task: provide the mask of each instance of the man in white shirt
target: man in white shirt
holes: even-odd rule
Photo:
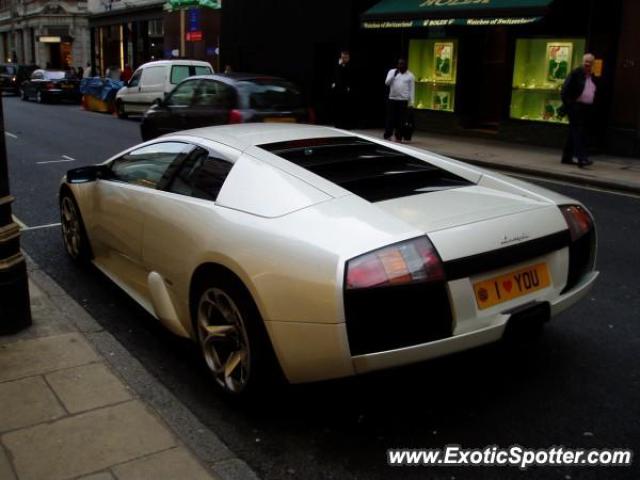
[[[562,90],[562,99],[564,108],[569,118],[569,133],[562,157],[562,164],[573,164],[573,157],[577,158],[579,167],[583,168],[593,164],[588,158],[586,139],[586,128],[592,112],[597,90],[597,86],[592,72],[595,57],[589,53],[583,56],[583,65],[571,72],[564,83]]]
[[[403,59],[399,59],[396,68],[390,70],[387,75],[385,83],[389,88],[389,95],[387,103],[387,113],[384,138],[388,140],[394,134],[396,142],[401,142],[403,137],[403,127],[406,121],[408,112],[408,108],[413,106],[415,95],[415,76],[408,70],[406,61]]]

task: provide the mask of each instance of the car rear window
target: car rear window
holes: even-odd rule
[[[15,75],[16,71],[15,67],[14,66],[6,65],[0,65],[0,74],[2,74]]]
[[[45,71],[44,73],[45,79],[50,80],[58,80],[66,78],[66,72],[64,71]]]
[[[293,84],[284,80],[264,78],[240,81],[237,82],[238,90],[247,97],[249,103],[248,108],[259,110],[282,110],[299,109],[304,107],[304,99],[302,94],[298,88]]]
[[[331,138],[309,139],[260,145],[261,148],[304,168],[330,181],[371,202],[375,202],[408,196],[472,185],[469,181],[420,159],[390,148],[356,137],[337,137]]]

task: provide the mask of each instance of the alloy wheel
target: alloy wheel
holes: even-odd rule
[[[81,227],[78,212],[74,202],[72,198],[68,196],[64,196],[61,202],[61,224],[65,248],[70,256],[74,259],[80,257],[82,239],[81,232]]]
[[[250,367],[250,346],[244,318],[238,307],[230,296],[224,291],[218,288],[210,288],[201,295],[197,312],[197,322],[198,336],[206,363],[220,386],[232,393],[241,393],[249,383]]]

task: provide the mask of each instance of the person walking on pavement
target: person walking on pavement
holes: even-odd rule
[[[563,153],[562,164],[573,164],[573,157],[577,158],[579,167],[583,168],[593,164],[588,158],[586,139],[586,128],[591,115],[597,90],[597,86],[592,73],[593,65],[595,58],[592,54],[588,53],[583,57],[583,65],[571,72],[565,81],[561,93],[564,108],[569,118],[569,133]]]
[[[354,74],[349,50],[342,50],[334,74],[332,86],[331,84],[334,109],[334,121],[336,128],[349,129],[353,128],[354,109],[355,107],[353,86],[354,80]]]
[[[389,94],[387,104],[387,111],[384,137],[387,141],[394,134],[396,142],[401,142],[403,137],[403,130],[407,117],[409,107],[413,106],[415,95],[415,77],[408,69],[405,59],[399,59],[396,68],[390,70],[387,75],[385,83],[389,88]]]

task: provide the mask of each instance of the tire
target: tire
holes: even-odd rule
[[[255,304],[242,284],[230,274],[218,274],[206,277],[196,287],[192,309],[192,314],[196,336],[204,361],[217,386],[228,396],[236,398],[250,398],[254,393],[263,391],[270,380],[277,380],[275,358],[262,320]]]
[[[92,252],[84,224],[80,212],[79,208],[72,193],[68,190],[62,190],[60,197],[60,207],[62,238],[65,249],[70,258],[75,262],[81,264],[88,263],[92,257]]]
[[[21,91],[20,89],[20,94],[22,102],[23,101],[28,101],[29,99],[29,98],[25,90],[23,88]]]
[[[118,118],[121,119],[127,119],[128,115],[125,108],[124,102],[121,101],[123,100],[117,100],[116,105],[116,113]]]
[[[39,90],[37,91],[36,92],[36,102],[42,104],[47,103],[45,95]]]
[[[140,127],[141,137],[143,141],[146,141],[151,140],[157,137],[158,136],[154,128],[151,127],[144,123],[142,123]]]

